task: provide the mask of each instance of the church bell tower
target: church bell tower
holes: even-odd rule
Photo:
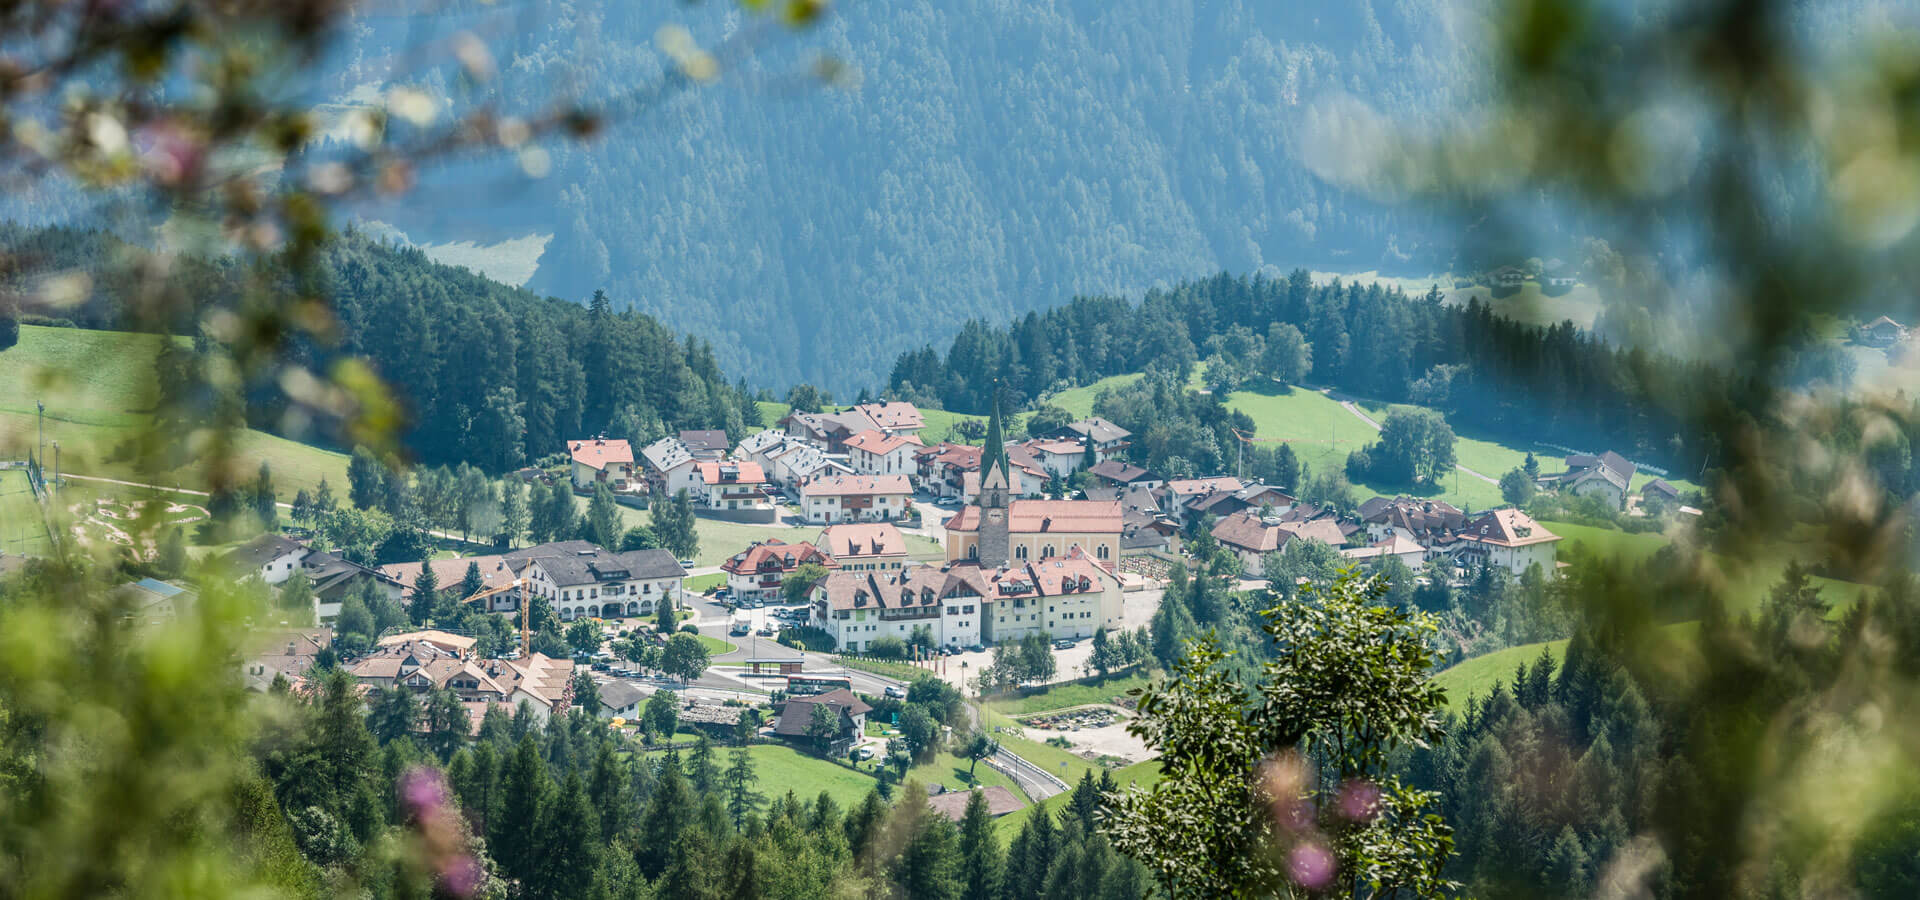
[[[976,500],[981,516],[977,539],[978,558],[982,567],[995,568],[1006,565],[1010,554],[1009,514],[1010,510],[1010,476],[1002,430],[999,399],[996,391],[982,455],[982,470],[979,494]]]

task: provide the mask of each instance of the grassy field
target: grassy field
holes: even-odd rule
[[[1564,658],[1567,640],[1514,646],[1461,662],[1436,674],[1432,681],[1446,691],[1449,705],[1456,710],[1464,709],[1468,697],[1486,697],[1496,684],[1509,682],[1518,666],[1523,663],[1530,665],[1539,657],[1543,647],[1548,649],[1556,660]]]
[[[45,555],[52,551],[41,508],[35,499],[25,470],[21,469],[0,470],[0,555]]]
[[[1006,787],[1016,795],[1024,797],[1024,793],[1014,781],[1003,773],[983,762],[973,768],[972,776],[968,772],[970,761],[942,750],[927,762],[919,764],[909,769],[907,777],[923,784],[941,784],[949,790],[967,790],[976,785]]]
[[[1006,815],[995,821],[995,827],[1002,841],[1010,841],[1033,813],[1034,808],[1045,808],[1057,817],[1062,807],[1071,802],[1071,791],[1054,796],[1043,802]],[[1113,770],[1113,777],[1117,785],[1123,788],[1130,785],[1150,786],[1159,780],[1161,774],[1159,763],[1155,761],[1148,761]],[[1077,783],[1078,775],[1071,783]]]
[[[1782,541],[1757,554],[1752,562],[1742,565],[1719,555],[1709,554],[1709,558],[1727,574],[1726,590],[1730,611],[1735,613],[1756,609],[1771,588],[1776,584],[1789,561],[1813,562],[1818,556],[1816,548],[1805,544]],[[1562,522],[1547,521],[1542,524],[1563,538],[1560,555],[1564,560],[1568,553],[1590,553],[1634,563],[1645,559],[1672,541],[1667,535],[1647,533],[1635,534]],[[1817,576],[1811,580],[1834,606],[1833,614],[1837,616],[1858,599],[1868,585]]]
[[[0,352],[0,456],[22,458],[37,445],[36,401],[46,402],[46,439],[60,442],[60,466],[66,472],[197,487],[204,487],[204,474],[191,464],[144,479],[114,452],[148,423],[155,400],[153,366],[164,339],[151,335],[22,325],[20,344]],[[340,493],[345,491],[346,456],[253,430],[239,434],[235,449],[237,470],[250,477],[263,459],[272,465],[277,488],[285,498],[301,487],[312,487],[325,475]]]
[[[784,744],[756,744],[747,749],[754,762],[759,791],[764,794],[784,793],[789,788],[801,799],[810,800],[824,791],[844,809],[857,805],[873,788],[878,781],[873,775],[851,768],[848,764],[824,759],[809,755]]]
[[[716,587],[725,583],[726,573],[712,573],[710,574],[690,577],[685,579],[683,585],[685,590],[698,594],[703,594],[710,588]]]
[[[1145,687],[1150,679],[1143,672],[1110,676],[1106,680],[1061,684],[1027,696],[999,699],[988,702],[988,708],[1004,715],[1024,715],[1090,704],[1112,703],[1112,697],[1124,695],[1132,688]]]
[[[716,656],[731,652],[736,649],[735,645],[727,641],[700,633],[698,637],[702,645],[708,649],[709,653]]]
[[[1079,417],[1091,416],[1093,406],[1099,392],[1105,388],[1123,386],[1139,379],[1142,375],[1138,373],[1132,373],[1107,377],[1088,385],[1063,391],[1045,398],[1045,403],[1063,408]]]

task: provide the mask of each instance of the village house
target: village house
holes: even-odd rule
[[[656,549],[615,553],[586,541],[577,540],[544,544],[503,554],[508,567],[524,573],[528,594],[545,599],[562,622],[591,617],[614,618],[653,615],[661,603],[673,602],[686,572],[668,551]],[[502,591],[497,597],[515,596],[512,591]]]
[[[630,681],[616,679],[596,686],[599,708],[596,712],[603,718],[622,718],[630,721],[638,719],[642,708],[650,695]]]
[[[824,750],[829,755],[843,755],[856,738],[864,733],[866,716],[873,709],[849,690],[841,688],[818,694],[789,698],[781,705],[774,729],[776,735],[804,743],[812,741],[809,733],[815,707],[825,707],[833,714],[837,723],[837,735]]]
[[[976,446],[948,442],[921,449],[916,455],[921,487],[938,497],[962,497],[966,495],[966,479],[969,474],[977,476],[981,463],[983,448]]]
[[[657,497],[672,498],[683,490],[696,497],[702,491],[697,461],[684,443],[677,438],[667,437],[650,444],[641,451],[641,458],[646,477]]]
[[[321,652],[332,645],[334,636],[332,628],[324,627],[263,632],[249,637],[246,642],[254,650],[243,660],[242,671],[246,689],[257,692],[267,692],[276,676],[286,678],[290,686],[300,684]]]
[[[228,553],[222,560],[222,565],[237,577],[257,576],[268,585],[281,586],[298,570],[309,582],[312,587],[314,620],[319,624],[331,624],[338,615],[345,598],[363,583],[369,582],[389,599],[399,600],[405,588],[400,582],[375,570],[350,561],[333,552],[318,551],[279,535],[263,534]]]
[[[856,474],[875,475],[892,474],[915,475],[919,472],[915,460],[916,453],[925,448],[918,437],[870,430],[856,435],[845,442],[850,466]]]
[[[924,416],[913,403],[901,401],[890,401],[854,405],[851,410],[867,417],[880,431],[905,436],[916,436],[925,426]]]
[[[796,491],[799,485],[816,478],[831,476],[855,474],[843,460],[828,456],[823,449],[807,444],[797,442],[771,456],[771,464],[767,469],[770,479],[791,491]]]
[[[1165,485],[1166,479],[1142,467],[1116,459],[1109,459],[1097,464],[1089,470],[1089,474],[1100,482],[1122,488],[1139,486],[1150,489]]]
[[[1519,287],[1525,282],[1527,276],[1525,270],[1512,266],[1503,266],[1488,273],[1488,282],[1495,287]]]
[[[1345,548],[1340,551],[1343,558],[1352,562],[1374,566],[1382,565],[1389,558],[1396,559],[1409,568],[1417,570],[1424,564],[1428,552],[1427,548],[1417,542],[1398,534],[1392,534],[1382,540],[1360,547]]]
[[[1109,421],[1098,417],[1092,417],[1069,423],[1052,433],[1053,437],[1070,439],[1083,444],[1092,443],[1096,463],[1106,462],[1116,457],[1129,446],[1131,433]]]
[[[1164,514],[1177,522],[1184,524],[1189,508],[1188,501],[1222,492],[1232,493],[1246,487],[1246,483],[1232,476],[1216,476],[1212,477],[1169,480],[1156,491],[1160,507]]]
[[[453,691],[463,702],[491,704],[514,708],[524,701],[538,721],[544,722],[555,714],[564,714],[572,699],[573,661],[548,657],[536,652],[524,660],[476,659],[468,647],[414,635],[396,635],[347,667],[349,672],[362,684],[382,688],[401,686],[421,693],[434,688]]]
[[[1861,330],[1865,343],[1874,346],[1889,347],[1907,340],[1907,329],[1891,318],[1883,315],[1864,326]]]
[[[730,520],[770,523],[778,518],[775,505],[764,489],[769,484],[761,467],[758,463],[722,460],[698,462],[702,485],[701,504]]]
[[[987,567],[973,560],[907,567],[897,572],[835,572],[813,591],[812,623],[834,637],[838,648],[858,652],[885,636],[907,641],[922,627],[936,647],[963,647],[1019,640],[1026,635],[1040,633],[1056,638],[1085,638],[1101,627],[1116,628],[1122,625],[1122,587],[1117,577],[1079,550],[1066,556]]]
[[[411,602],[413,586],[420,576],[423,567],[430,568],[440,591],[455,588],[463,582],[470,565],[478,569],[482,578],[481,589],[485,590],[511,584],[518,575],[506,563],[502,555],[481,555],[469,557],[437,558],[426,562],[394,563],[377,567],[381,574],[398,582],[404,586],[403,600]]]
[[[846,441],[858,434],[868,431],[883,431],[888,430],[859,406],[837,413],[809,413],[793,412],[776,423],[790,435],[819,447],[830,454],[846,454]],[[921,426],[900,429],[905,433],[916,433]]]
[[[722,430],[682,430],[676,437],[694,459],[702,461],[719,460],[727,455],[730,444],[727,434]]]
[[[897,571],[905,566],[908,558],[903,534],[892,523],[845,523],[828,526],[819,534],[818,546],[839,563],[842,570],[854,572],[877,571]]]
[[[806,521],[817,524],[830,524],[846,522],[887,521],[904,517],[909,509],[912,489],[908,476],[901,474],[888,475],[833,475],[816,477],[800,485],[801,505]]]
[[[1293,511],[1299,504],[1296,498],[1277,488],[1257,483],[1247,485],[1236,490],[1221,490],[1188,498],[1184,504],[1187,519],[1199,514],[1216,518],[1248,510],[1284,515]]]
[[[309,551],[306,545],[277,534],[262,534],[229,552],[221,559],[225,568],[236,579],[251,575],[259,577],[266,585],[278,585],[290,578]]]
[[[1655,479],[1644,486],[1641,491],[1642,497],[1648,499],[1657,499],[1670,504],[1679,502],[1681,497],[1680,491],[1669,483],[1662,479]]]
[[[839,561],[808,542],[788,543],[775,538],[762,542],[755,542],[744,551],[728,558],[720,567],[726,575],[728,588],[736,599],[772,599],[780,596],[785,579],[807,564],[819,565],[831,571],[840,567]]]
[[[1362,503],[1355,514],[1366,530],[1366,541],[1375,544],[1396,536],[1435,550],[1449,547],[1456,539],[1456,534],[1467,525],[1467,516],[1458,508],[1445,502],[1401,496],[1396,498],[1374,497]]]
[[[143,578],[136,581],[120,585],[115,591],[125,610],[122,617],[128,621],[153,625],[164,623],[189,610],[197,595],[190,589],[153,578]]]
[[[1271,515],[1263,518],[1253,509],[1224,517],[1215,522],[1211,530],[1212,536],[1240,560],[1244,573],[1251,577],[1265,577],[1265,559],[1267,554],[1284,551],[1291,542],[1297,540],[1315,540],[1337,549],[1345,545],[1346,535],[1338,522],[1332,517],[1304,519]]]
[[[576,440],[568,442],[571,464],[572,482],[576,490],[590,491],[596,483],[606,483],[613,491],[629,491],[637,481],[634,466],[635,459],[629,441],[600,439]]]
[[[1557,485],[1562,492],[1578,496],[1598,496],[1614,510],[1625,510],[1631,481],[1637,471],[1636,465],[1614,452],[1608,451],[1597,456],[1578,454],[1566,457],[1567,472],[1542,480]]]
[[[1049,476],[1065,480],[1083,468],[1088,468],[1087,447],[1079,439],[1050,438],[1024,441],[1019,446],[1027,452]]]
[[[1540,525],[1524,512],[1516,509],[1502,509],[1489,512],[1469,524],[1461,533],[1461,547],[1458,557],[1462,563],[1484,563],[1505,568],[1517,577],[1531,566],[1538,565],[1550,578],[1556,570],[1556,543],[1562,539]]]

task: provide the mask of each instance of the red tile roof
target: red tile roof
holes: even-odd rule
[[[858,449],[876,455],[883,455],[907,446],[924,446],[917,437],[910,435],[891,435],[881,431],[869,430],[855,435],[845,441],[845,446],[850,449]]]
[[[704,461],[697,464],[703,480],[706,485],[737,484],[753,485],[767,483],[762,465],[754,462],[734,462]]]
[[[1068,500],[1015,500],[1010,503],[1009,531],[1015,533],[1063,532],[1068,533],[1119,533],[1122,528],[1122,508],[1119,501]],[[978,506],[966,506],[944,525],[947,530],[970,532],[979,530],[981,511]]]
[[[790,572],[809,562],[829,568],[837,568],[840,564],[823,550],[809,543],[803,542],[790,544],[778,539],[771,539],[764,542],[756,542],[746,550],[731,557],[721,565],[722,570],[730,574],[747,575],[771,571]]]
[[[904,535],[892,523],[849,523],[829,526],[820,533],[819,542],[827,553],[836,557],[854,556],[905,555]]]
[[[573,461],[596,470],[604,470],[607,465],[617,463],[631,464],[634,460],[633,451],[628,441],[617,440],[594,439],[569,441],[570,454]]]
[[[1490,512],[1469,525],[1462,533],[1462,539],[1498,546],[1517,547],[1562,540],[1522,511],[1515,509],[1502,509]]]
[[[893,475],[841,475],[820,477],[801,485],[801,493],[810,496],[838,496],[894,494],[911,494],[912,488],[906,475],[897,474]]]
[[[901,401],[873,403],[856,405],[853,409],[864,414],[883,429],[916,429],[923,428],[925,424],[923,415],[912,403]]]

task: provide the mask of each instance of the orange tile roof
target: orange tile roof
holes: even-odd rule
[[[1119,533],[1122,529],[1122,507],[1120,501],[1066,500],[1015,500],[1010,503],[1009,531],[1015,533],[1063,532],[1068,533]],[[979,530],[981,512],[978,506],[966,506],[945,524],[947,530],[971,532]]]
[[[890,435],[880,431],[868,430],[860,433],[846,440],[844,445],[850,449],[858,449],[876,455],[883,455],[907,446],[925,446],[917,437],[909,435]]]
[[[847,556],[905,555],[904,537],[897,527],[890,523],[848,523],[828,526],[820,533],[819,542],[827,553],[836,557]]]
[[[1514,547],[1557,541],[1561,538],[1546,529],[1522,511],[1510,508],[1492,511],[1467,526],[1461,535],[1462,539],[1491,545]]]
[[[697,464],[703,480],[706,485],[737,484],[762,484],[767,481],[763,468],[758,462],[735,462],[703,461]],[[735,470],[731,478],[726,477],[729,469]]]
[[[801,485],[801,493],[810,496],[833,496],[899,494],[911,494],[912,488],[906,475],[897,474],[893,475],[840,475],[819,477]]]
[[[629,441],[619,440],[594,439],[569,441],[569,449],[573,461],[597,470],[604,470],[607,465],[617,463],[630,464],[635,460]]]

